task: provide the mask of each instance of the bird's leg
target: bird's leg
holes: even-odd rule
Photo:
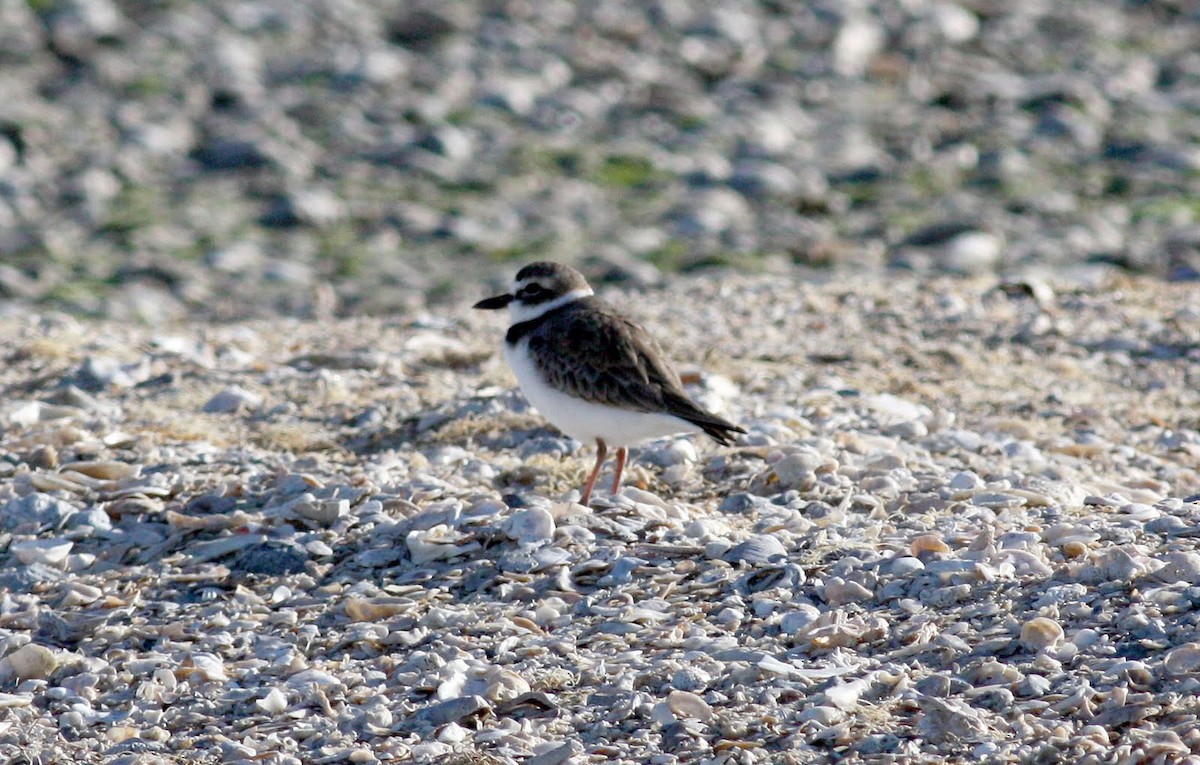
[[[597,437],[596,441],[597,447],[597,453],[595,465],[584,488],[580,502],[580,504],[587,506],[594,486],[606,456],[607,448],[603,439]]]
[[[621,479],[627,457],[628,449],[623,446],[617,449],[616,458],[616,465],[615,474],[612,487],[612,492],[614,495],[619,491]]]

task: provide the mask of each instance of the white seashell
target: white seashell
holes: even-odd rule
[[[33,702],[33,694],[18,694],[0,693],[0,709],[5,709],[28,706]]]
[[[666,703],[671,712],[678,718],[689,718],[707,721],[713,717],[713,711],[709,705],[703,698],[692,692],[679,690],[675,690],[668,694]]]
[[[110,448],[128,448],[137,442],[138,436],[120,430],[109,433],[100,440],[104,445]]]
[[[834,686],[824,691],[824,695],[827,701],[835,707],[844,711],[850,711],[858,706],[859,699],[868,687],[868,683],[861,678],[850,682]]]
[[[280,687],[274,687],[264,697],[256,701],[256,705],[261,709],[269,714],[276,715],[284,711],[288,708],[288,703],[286,695]]]
[[[68,608],[92,603],[99,599],[104,593],[100,588],[80,582],[73,582],[68,587],[62,599],[59,604],[59,608]]]
[[[106,738],[113,743],[120,743],[127,740],[139,738],[140,733],[137,728],[130,726],[116,726],[108,729],[105,733]]]
[[[503,701],[515,698],[531,691],[531,686],[523,677],[511,670],[493,667],[484,679],[488,684],[484,694],[485,698],[491,701]]]
[[[824,598],[827,603],[838,606],[854,602],[860,602],[868,600],[873,596],[872,592],[858,582],[844,580],[840,577],[833,576],[826,580],[824,584]]]
[[[481,545],[477,542],[459,544],[466,536],[454,531],[446,524],[438,524],[429,529],[411,531],[406,537],[406,545],[414,563],[420,564],[438,560],[450,559],[480,549]]]
[[[1182,675],[1194,673],[1200,668],[1200,644],[1192,642],[1175,648],[1168,652],[1163,662],[1163,667],[1169,674]]]
[[[506,525],[506,533],[512,538],[523,544],[543,544],[552,540],[555,532],[555,520],[548,510],[536,507],[517,511],[509,519]]]
[[[131,464],[112,460],[100,461],[88,461],[79,461],[63,465],[60,469],[61,472],[72,471],[93,478],[108,481],[140,476],[142,469],[141,465]]]
[[[22,564],[27,565],[38,563],[53,567],[58,567],[62,565],[73,547],[73,542],[59,539],[30,539],[14,542],[10,546],[10,550]]]
[[[456,671],[440,683],[436,690],[435,697],[441,700],[447,700],[461,697],[468,680],[466,673],[461,671]]]
[[[230,386],[217,393],[204,404],[203,411],[207,413],[233,413],[246,409],[255,409],[263,405],[263,397],[257,394],[237,386]]]
[[[78,481],[71,480],[71,476],[58,473],[35,472],[28,475],[29,482],[36,489],[43,492],[64,491],[76,493],[85,492],[92,487]]]
[[[845,720],[847,716],[845,712],[841,709],[833,706],[822,705],[818,705],[806,709],[798,715],[799,722],[814,722],[823,726],[829,726],[837,724]]]
[[[910,550],[913,557],[919,557],[925,553],[945,553],[950,552],[950,548],[939,535],[933,534],[925,534],[915,537],[910,544]]]
[[[225,682],[228,678],[223,661],[215,655],[207,653],[195,653],[184,660],[175,673],[182,678],[188,678],[196,676],[205,681]]]
[[[10,654],[0,662],[9,670],[5,674],[11,674],[20,680],[39,679],[45,678],[52,674],[58,665],[58,658],[49,648],[33,643],[28,643]]]
[[[352,597],[347,599],[343,607],[346,614],[353,622],[371,622],[386,619],[411,610],[415,605],[412,601],[404,599],[384,598],[367,599],[359,597]]]
[[[681,438],[672,441],[661,450],[661,455],[666,465],[673,466],[680,466],[684,463],[694,463],[697,459],[697,453],[695,447],[690,439]]]
[[[65,405],[58,405],[35,401],[21,403],[6,411],[5,418],[14,425],[30,426],[39,423],[61,420],[83,421],[88,416],[82,408]]]
[[[678,720],[666,702],[659,702],[652,707],[650,711],[650,722],[657,726],[664,727],[674,723]]]
[[[1064,635],[1064,629],[1056,621],[1047,617],[1036,617],[1023,625],[1019,641],[1028,648],[1035,651],[1054,647],[1063,641]]]
[[[450,722],[441,728],[437,734],[437,740],[441,742],[453,744],[462,742],[467,738],[468,732],[461,726],[454,722]]]
[[[1001,550],[996,557],[996,562],[1007,562],[1012,564],[1014,572],[1019,575],[1026,576],[1048,577],[1053,573],[1053,569],[1038,556],[1029,551],[1016,549]]]
[[[196,516],[187,515],[173,510],[167,510],[165,517],[168,523],[173,529],[186,531],[195,530],[216,530],[244,526],[257,519],[255,517],[243,511],[238,510],[231,513]]]

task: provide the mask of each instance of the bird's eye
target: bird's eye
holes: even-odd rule
[[[527,299],[536,297],[545,293],[547,291],[542,286],[536,283],[532,283],[527,285],[517,292],[517,297],[520,299]]]

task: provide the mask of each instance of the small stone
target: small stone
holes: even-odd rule
[[[1020,641],[1025,647],[1035,651],[1051,648],[1061,643],[1064,638],[1064,630],[1055,620],[1045,617],[1037,617],[1024,624],[1021,630]]]
[[[78,512],[78,508],[66,501],[44,493],[33,493],[25,496],[9,500],[0,511],[0,522],[6,530],[13,530],[24,526],[35,527],[38,531],[59,529],[69,517]]]
[[[141,472],[141,466],[123,462],[109,460],[105,461],[78,461],[61,466],[61,472],[72,471],[97,479],[114,481],[138,476]]]
[[[1165,554],[1162,559],[1165,565],[1154,573],[1158,578],[1167,583],[1177,583],[1200,584],[1200,553],[1192,551],[1175,551]]]
[[[840,577],[833,576],[826,580],[824,586],[824,598],[827,603],[834,606],[843,605],[854,602],[861,602],[869,600],[873,597],[873,593],[868,589],[858,582],[845,580]]]
[[[308,501],[296,501],[290,505],[290,509],[297,517],[310,520],[322,527],[332,526],[337,520],[349,514],[350,508],[350,502],[346,499],[326,499],[320,500],[312,499]]]
[[[692,692],[680,690],[674,690],[667,696],[667,705],[671,712],[678,718],[689,718],[707,721],[713,718],[713,711],[704,699]]]
[[[677,690],[694,692],[706,689],[712,680],[711,675],[707,672],[697,667],[683,667],[671,675],[671,686]]]
[[[569,741],[560,745],[546,745],[542,747],[538,747],[539,753],[524,760],[522,765],[563,765],[571,760],[583,748],[578,742]]]
[[[1167,673],[1175,675],[1190,675],[1200,668],[1200,644],[1191,642],[1175,648],[1167,653],[1163,661],[1163,666]]]
[[[411,610],[413,606],[412,601],[385,599],[369,599],[353,597],[346,600],[344,607],[345,612],[350,619],[355,622],[370,622],[383,620]]]
[[[538,507],[518,511],[511,516],[507,524],[507,532],[509,536],[523,544],[545,544],[553,539],[555,530],[555,520],[548,510]]]
[[[465,740],[469,733],[461,726],[456,723],[451,722],[441,728],[437,735],[437,740],[446,743],[456,744]]]
[[[774,472],[782,489],[810,490],[815,484],[816,480],[816,469],[821,465],[821,460],[818,455],[803,453],[794,453],[785,457],[774,465]]]
[[[1062,550],[1064,555],[1069,558],[1079,558],[1086,555],[1088,551],[1088,547],[1085,543],[1078,541],[1070,541],[1062,544]]]
[[[479,696],[461,696],[438,703],[424,709],[417,713],[417,718],[435,727],[462,720],[476,715],[483,714],[491,710],[491,705],[483,698]]]
[[[14,542],[10,545],[10,550],[22,564],[29,565],[38,564],[53,567],[61,567],[74,545],[74,542],[58,539],[31,539]]]
[[[783,616],[780,622],[780,628],[786,634],[794,634],[803,630],[811,624],[820,616],[820,611],[814,606],[806,605],[796,610],[789,612]]]
[[[255,702],[258,707],[269,714],[276,715],[286,710],[288,706],[287,697],[282,689],[275,687],[270,690],[263,698],[259,699]]]
[[[892,576],[897,578],[910,576],[925,569],[925,565],[922,561],[915,557],[909,556],[901,556],[892,560],[888,567],[888,573]]]
[[[925,534],[914,538],[910,544],[910,549],[913,556],[919,558],[922,554],[931,553],[949,553],[951,549],[938,534]]]
[[[753,536],[727,550],[721,557],[729,563],[745,562],[751,565],[759,565],[787,556],[787,550],[776,536],[769,534],[762,534]]]
[[[9,672],[19,680],[40,679],[50,676],[58,666],[58,660],[56,656],[49,648],[33,643],[28,643],[7,656],[0,663],[6,664]]]
[[[258,408],[263,404],[263,397],[237,386],[232,386],[222,390],[212,397],[203,407],[203,411],[207,413],[235,413],[239,411]]]

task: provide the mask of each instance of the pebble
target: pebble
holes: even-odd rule
[[[912,556],[919,559],[921,555],[929,553],[939,554],[950,552],[950,547],[942,540],[940,536],[932,534],[923,534],[913,539],[909,546]]]
[[[699,696],[689,691],[679,690],[673,690],[668,695],[666,702],[669,709],[676,717],[696,719],[707,722],[713,718],[714,712],[707,702]]]
[[[1027,622],[1022,626],[1020,636],[1021,643],[1031,650],[1041,650],[1054,647],[1061,643],[1064,637],[1064,630],[1055,620],[1045,617],[1037,617]]]
[[[204,404],[203,411],[207,413],[235,413],[241,411],[256,409],[263,405],[263,397],[257,394],[237,386],[231,386],[220,391],[211,398]]]
[[[276,687],[271,689],[266,695],[255,702],[258,707],[269,714],[278,715],[288,708],[288,704],[286,695],[281,688]]]
[[[10,499],[3,505],[3,509],[0,513],[0,522],[5,530],[16,530],[26,526],[37,531],[58,529],[63,526],[70,517],[80,510],[76,506],[62,499],[44,493],[36,492],[22,497]]]
[[[495,353],[502,329],[467,311],[426,306],[375,318],[350,294],[351,320],[177,325],[184,342],[152,342],[162,330],[33,311],[3,316],[0,383],[22,399],[72,409],[60,417],[27,416],[0,429],[0,542],[8,564],[0,572],[0,706],[12,707],[33,752],[68,743],[115,759],[155,753],[170,742],[210,741],[213,758],[250,761],[270,747],[279,760],[441,761],[478,748],[502,760],[770,760],[762,731],[790,731],[793,751],[854,757],[1010,760],[1087,757],[1108,725],[1135,760],[1164,729],[1189,736],[1177,702],[1200,691],[1188,615],[1196,598],[1192,438],[1165,438],[1188,424],[1166,405],[1189,352],[1195,309],[1168,286],[1123,277],[1119,292],[1057,281],[1049,303],[970,283],[798,282],[787,265],[776,274],[665,279],[672,300],[633,300],[638,317],[661,332],[670,353],[705,370],[686,374],[688,389],[709,394],[708,367],[721,370],[724,410],[752,432],[728,448],[691,436],[638,445],[621,494],[587,509],[569,502],[592,456],[559,436],[520,400]],[[107,385],[87,397],[63,391],[61,374],[87,355],[142,362],[152,376],[130,387]],[[279,404],[247,419],[196,412],[211,392],[236,384]],[[30,644],[44,647],[56,661],[15,674]],[[765,150],[752,130],[727,164]],[[1134,349],[1092,350],[1095,337],[1127,337]],[[1009,398],[971,382],[1001,373]],[[1053,323],[1043,334],[1019,335],[1040,314]],[[370,357],[370,363],[322,362],[321,354]],[[276,443],[293,426],[321,437]],[[831,179],[828,205],[852,182]],[[57,564],[44,551],[71,544]],[[1122,411],[1149,415],[1130,428]],[[740,195],[719,175],[704,181]],[[593,167],[579,157],[580,186]],[[785,153],[755,159],[791,163]]]
[[[730,548],[720,556],[724,560],[733,563],[743,562],[753,566],[764,564],[787,555],[787,551],[778,538],[773,535],[756,535]]]
[[[21,564],[28,566],[38,564],[50,567],[62,567],[75,544],[65,540],[51,538],[49,539],[32,539],[16,541],[11,544],[9,549]]]
[[[49,677],[59,665],[58,658],[54,652],[44,646],[33,643],[29,643],[14,651],[0,660],[0,675],[6,674],[14,677],[18,680],[43,679]]]
[[[509,517],[507,532],[510,537],[523,544],[545,544],[553,539],[555,531],[555,523],[554,518],[550,512],[543,508],[531,508],[515,512]]]

